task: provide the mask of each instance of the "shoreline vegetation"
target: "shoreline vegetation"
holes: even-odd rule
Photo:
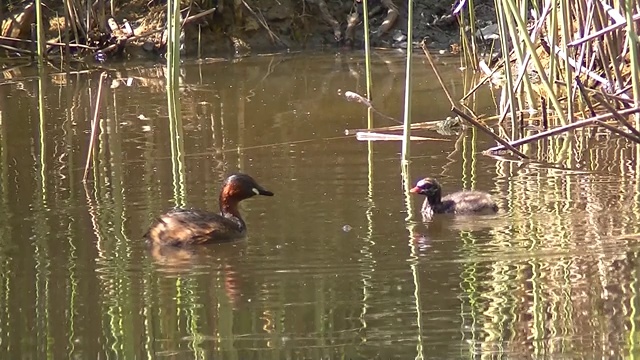
[[[183,51],[189,57],[216,56],[244,56],[252,53],[321,48],[362,48],[364,40],[363,30],[364,4],[361,0],[340,1],[330,0],[263,0],[259,1],[241,0],[180,1],[180,11]],[[99,0],[91,2],[84,0],[57,1],[43,7],[43,29],[46,40],[46,58],[54,62],[68,54],[73,62],[109,59],[157,59],[166,52],[166,1],[150,0],[119,1]],[[37,3],[20,0],[10,0],[0,6],[1,29],[0,34],[0,59],[36,56],[35,43]],[[367,18],[371,23],[372,47],[407,47],[407,4],[398,0],[368,0]],[[450,10],[450,4],[437,0],[422,0],[419,7],[417,39],[429,37],[442,48],[457,47],[458,25]],[[495,22],[490,11],[482,10],[488,15],[483,23],[490,24]]]
[[[398,139],[396,132],[441,130],[469,126],[479,130],[496,141],[497,145],[483,150],[485,154],[499,156],[509,153],[522,160],[533,158],[529,144],[548,137],[560,137],[569,143],[577,131],[592,131],[596,128],[640,143],[640,83],[637,27],[640,16],[638,4],[606,0],[598,2],[502,0],[493,2],[492,14],[487,15],[489,4],[479,1],[461,1],[443,11],[436,8],[437,1],[414,1],[410,12],[399,0],[369,0],[368,7],[360,0],[343,2],[319,0],[262,1],[259,7],[247,0],[203,1],[181,2],[175,8],[179,19],[180,31],[169,31],[175,37],[176,51],[200,58],[208,54],[223,53],[237,57],[249,55],[255,50],[330,47],[363,48],[363,20],[370,21],[371,46],[406,48],[408,44],[421,49],[449,99],[454,118],[394,127],[390,126],[346,131],[364,141]],[[124,5],[117,1],[98,0],[94,2],[78,1],[52,2],[43,12],[42,28],[45,33],[44,59],[51,64],[73,61],[87,64],[134,57],[162,59],[166,53],[167,35],[167,3],[155,0],[137,0]],[[5,69],[15,62],[33,61],[38,55],[36,18],[42,4],[15,0],[0,6],[2,25],[0,40],[0,63]],[[459,55],[462,69],[471,70],[475,75],[465,95],[459,99],[451,98],[430,54],[434,49]],[[476,91],[487,86],[498,89],[500,93],[494,116],[477,114],[474,108]],[[389,120],[367,96],[346,91],[347,100],[357,102],[382,118]],[[426,7],[431,7],[433,13],[425,17]],[[436,31],[441,36],[429,36]],[[447,35],[457,34],[455,40]]]
[[[421,41],[421,47],[451,105],[451,110],[455,117],[443,120],[411,124],[411,130],[449,131],[452,127],[471,126],[496,141],[497,145],[483,151],[486,155],[502,157],[507,154],[520,160],[548,161],[532,144],[551,137],[561,140],[556,159],[571,158],[578,132],[592,137],[596,134],[620,136],[634,143],[640,143],[640,85],[638,41],[638,23],[640,19],[639,5],[625,6],[631,2],[600,1],[596,2],[562,0],[537,2],[502,0],[496,2],[497,24],[478,30],[473,21],[475,12],[472,1],[462,2],[453,12],[464,29],[465,20],[470,31],[461,31],[460,42],[462,68],[473,70],[475,76],[466,94],[460,99],[453,99],[440,75],[425,41]],[[482,86],[491,86],[500,92],[494,117],[478,113],[474,110],[476,93]],[[363,130],[347,130],[346,134],[355,134],[361,140],[385,140],[384,135],[395,136],[400,127],[393,126]],[[379,113],[372,103],[363,100],[363,96],[349,92],[348,100],[355,101]],[[479,44],[479,36],[483,40],[494,39],[493,48],[488,57]]]

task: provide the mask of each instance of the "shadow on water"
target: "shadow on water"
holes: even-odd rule
[[[192,357],[197,358],[387,358],[555,357],[561,354],[582,358],[637,355],[637,292],[639,221],[637,146],[618,138],[586,131],[528,146],[522,150],[557,166],[484,157],[478,152],[491,144],[471,128],[452,135],[430,134],[450,141],[412,143],[411,175],[438,177],[445,192],[465,188],[492,192],[502,210],[496,216],[408,218],[399,163],[400,142],[364,143],[343,135],[345,130],[366,126],[366,110],[337,95],[347,90],[364,93],[364,61],[360,53],[330,54],[309,53],[258,57],[204,64],[187,63],[181,68],[180,121],[170,125],[163,67],[129,65],[110,71],[111,81],[103,95],[96,146],[86,188],[81,182],[99,73],[8,73],[0,84],[0,309],[0,352],[4,358]],[[152,218],[180,201],[197,208],[217,209],[219,185],[229,172],[248,172],[277,195],[272,198],[246,200],[240,208],[249,228],[247,240],[192,249],[151,248],[140,238]],[[404,64],[401,52],[377,52],[373,64],[373,100],[377,110],[401,118]],[[449,116],[449,106],[424,62],[416,57],[413,121],[437,120]],[[443,58],[443,71],[453,96],[463,96],[467,82],[457,68],[457,60]],[[496,100],[489,90],[478,94],[478,112],[491,114]],[[422,199],[411,196],[408,209],[418,210]],[[375,126],[395,125],[376,118]],[[174,143],[172,133],[182,134]]]

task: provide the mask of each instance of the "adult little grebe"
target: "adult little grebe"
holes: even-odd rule
[[[425,178],[417,182],[415,187],[410,190],[410,192],[427,196],[422,207],[422,212],[427,214],[436,213],[450,213],[461,214],[484,213],[494,213],[498,211],[498,207],[489,194],[484,192],[474,191],[463,191],[452,193],[442,198],[441,192],[442,192],[440,184],[434,178]]]
[[[223,183],[219,198],[220,214],[194,209],[173,209],[157,218],[152,224],[144,237],[154,244],[159,245],[179,245],[202,244],[210,242],[219,242],[233,240],[244,236],[246,232],[246,225],[238,210],[238,202],[256,195],[273,196],[273,193],[264,189],[251,176],[244,174],[235,174],[228,177]]]

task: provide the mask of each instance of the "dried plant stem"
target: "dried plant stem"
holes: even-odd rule
[[[146,37],[165,30],[167,27],[159,27],[159,28],[152,30],[139,35],[135,35],[127,38],[123,41],[127,42],[138,39]],[[195,15],[188,17],[182,22],[182,26],[195,20],[199,18],[210,14],[217,10],[215,8],[211,8]],[[118,44],[113,44],[101,50],[107,52],[116,49],[116,47],[121,46]]]
[[[604,106],[614,117],[617,120],[639,139],[640,139],[640,131],[634,128],[631,123],[628,122],[626,118],[619,113],[613,106],[611,106],[601,94],[597,94],[594,96],[600,103],[600,104]]]
[[[104,80],[106,79],[108,73],[104,72],[100,75],[99,83],[94,110],[94,114],[91,125],[91,132],[90,139],[84,171],[83,178],[83,182],[86,182],[89,168],[94,145],[97,132],[97,123],[101,105],[101,99]]]
[[[507,142],[494,133],[485,126],[479,122],[467,115],[461,110],[457,108],[455,103],[451,95],[445,85],[436,67],[430,54],[426,48],[424,41],[421,45],[422,49],[430,64],[440,84],[450,103],[452,108],[451,110],[459,116],[483,132],[491,137],[496,141],[513,152],[515,154],[524,159],[529,159],[526,155],[516,149]]]
[[[555,135],[596,123],[601,125],[605,124],[603,121],[613,118],[614,114],[607,113],[591,118],[579,121],[560,127],[543,132],[515,141],[510,142],[509,145],[514,147],[526,144]],[[636,108],[626,109],[619,112],[620,116],[625,116],[640,113],[640,107]],[[508,147],[501,145],[486,150],[485,152],[490,153],[507,149]]]

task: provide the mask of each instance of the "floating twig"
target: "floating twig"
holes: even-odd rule
[[[345,135],[353,135],[359,132],[368,132],[397,131],[401,131],[404,129],[404,125],[392,125],[394,126],[389,126],[373,128],[369,129],[365,128],[353,129],[345,129]],[[445,120],[437,120],[433,121],[424,122],[416,123],[412,123],[410,129],[413,130],[436,130],[438,127],[438,123]]]
[[[404,135],[394,134],[386,134],[371,132],[356,132],[356,139],[360,141],[401,141],[404,139]],[[451,141],[448,139],[435,138],[431,138],[416,136],[411,136],[409,140],[419,140],[423,141],[427,140],[436,141]]]

